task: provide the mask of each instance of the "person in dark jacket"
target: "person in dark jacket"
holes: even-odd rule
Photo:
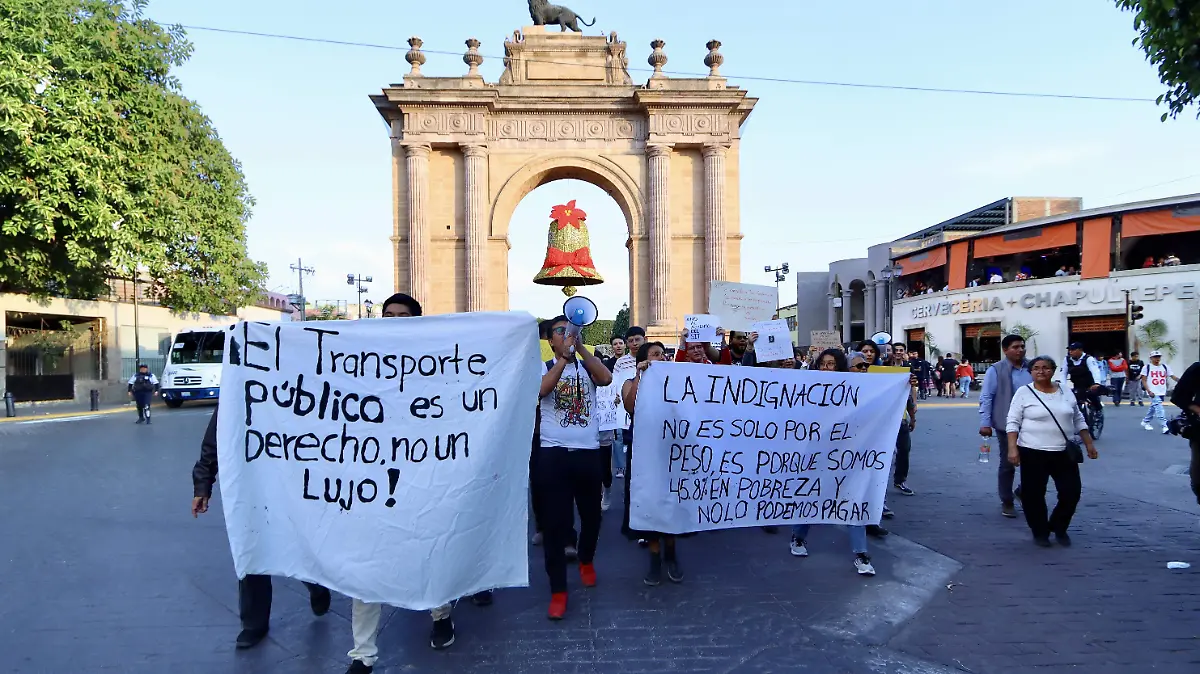
[[[272,578],[266,575],[248,575],[239,581],[239,611],[242,624],[242,629],[237,638],[236,645],[239,649],[251,648],[263,640],[268,633],[272,596]],[[217,429],[218,411],[214,410],[202,441],[200,457],[193,469],[194,497],[192,503],[193,518],[207,512],[218,470],[217,441]],[[309,592],[311,609],[314,615],[321,616],[328,612],[331,601],[330,590],[317,584],[304,582]]]
[[[151,424],[151,405],[152,398],[159,390],[159,383],[155,375],[150,372],[148,366],[144,364],[139,364],[137,373],[128,380],[128,392],[133,398],[137,406],[138,416],[137,424]]]
[[[1182,411],[1191,415],[1194,423],[1200,423],[1200,360],[1188,367],[1178,382],[1171,396],[1171,403]],[[1189,440],[1191,454],[1189,472],[1192,491],[1200,504],[1200,436]]]

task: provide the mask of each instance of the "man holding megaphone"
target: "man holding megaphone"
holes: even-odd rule
[[[565,549],[569,542],[574,510],[578,508],[580,519],[578,554],[581,584],[585,587],[595,586],[597,578],[593,563],[600,529],[603,469],[600,453],[599,419],[596,413],[596,388],[611,384],[612,376],[601,360],[582,343],[577,329],[590,322],[586,305],[578,312],[570,300],[563,310],[569,314],[548,320],[541,329],[555,356],[546,362],[540,390],[539,417],[540,445],[533,478],[535,497],[540,504],[544,541],[543,552],[552,595],[547,617],[556,620],[563,619],[567,606],[567,562]]]

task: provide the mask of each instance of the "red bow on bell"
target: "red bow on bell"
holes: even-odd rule
[[[544,267],[551,268],[547,275],[556,275],[565,268],[570,267],[584,277],[595,277],[595,272],[586,271],[585,267],[593,267],[589,247],[583,247],[569,253],[553,248],[548,248]]]

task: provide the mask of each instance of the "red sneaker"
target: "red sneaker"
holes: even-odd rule
[[[597,583],[597,575],[593,564],[580,564],[580,572],[582,585],[585,587],[595,587]]]
[[[553,593],[548,612],[548,618],[552,620],[562,620],[567,608],[567,592],[561,592],[559,593]]]

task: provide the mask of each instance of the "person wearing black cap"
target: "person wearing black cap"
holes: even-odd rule
[[[159,389],[159,383],[154,374],[150,372],[147,365],[139,364],[137,373],[128,380],[128,392],[134,399],[138,413],[137,424],[151,424],[151,401],[153,396]]]
[[[235,642],[238,649],[249,649],[261,642],[268,633],[273,591],[271,577],[266,575],[249,574],[239,581],[239,612],[242,628]],[[194,518],[207,512],[218,470],[217,435],[218,409],[214,409],[202,442],[200,456],[193,469],[194,494],[191,511]],[[311,610],[315,616],[323,616],[328,612],[331,601],[330,591],[325,587],[312,583],[304,582],[309,592]]]
[[[1082,342],[1072,342],[1068,348],[1068,356],[1060,367],[1054,381],[1058,383],[1064,383],[1069,381],[1077,400],[1081,401],[1086,399],[1091,407],[1095,410],[1101,409],[1100,392],[1103,376],[1099,365],[1093,357],[1086,355]]]

